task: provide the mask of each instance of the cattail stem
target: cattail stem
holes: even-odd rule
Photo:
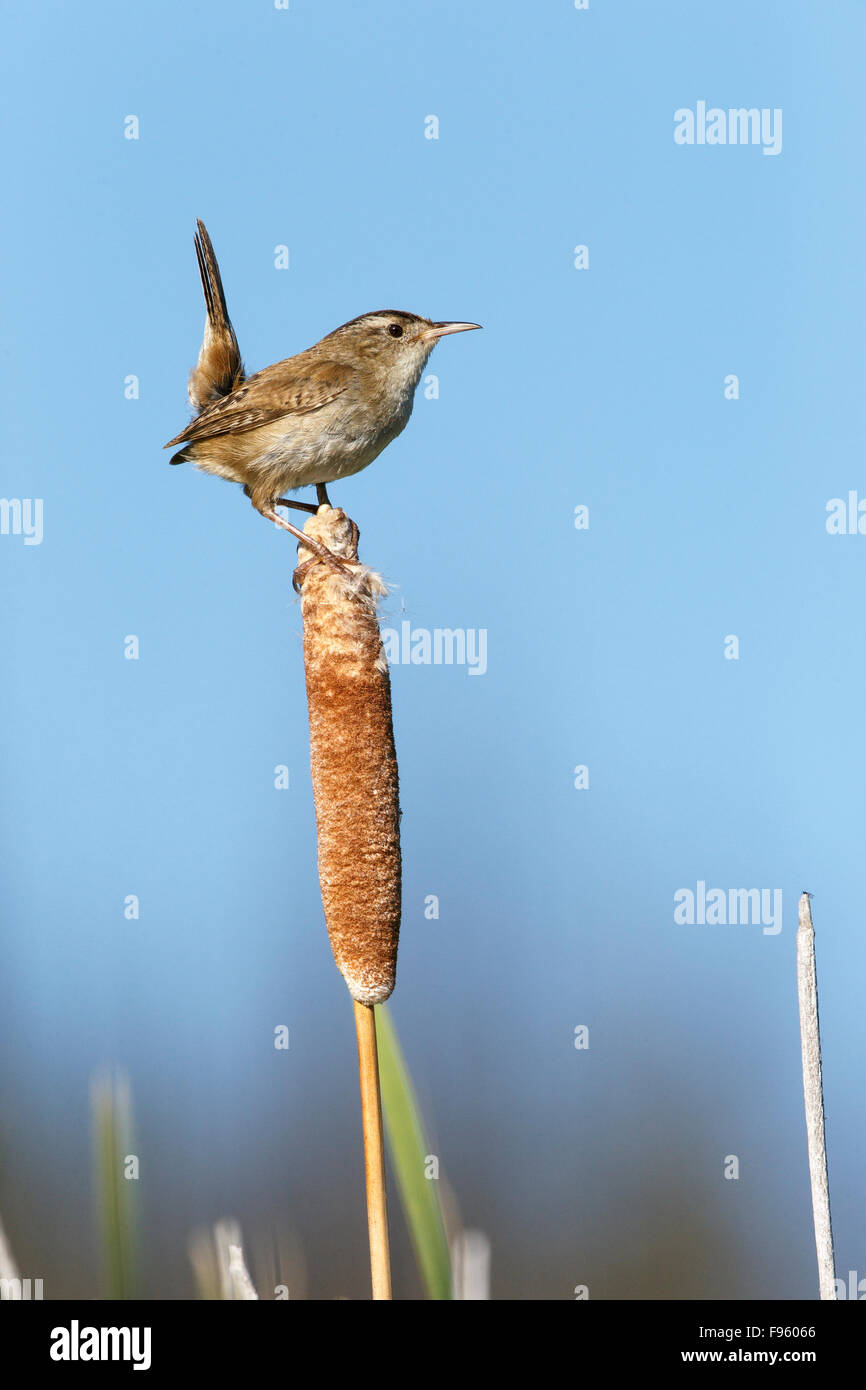
[[[819,1294],[821,1300],[836,1300],[835,1275],[826,1150],[814,936],[809,894],[804,892],[799,900],[797,943],[797,969],[804,1093],[812,1203],[819,1276]]]
[[[316,814],[320,886],[332,951],[353,1000],[357,1031],[373,1298],[387,1301],[391,1296],[381,1103],[374,1005],[387,999],[394,988],[401,907],[401,870],[397,765],[393,734],[389,675],[375,607],[385,588],[379,576],[359,563],[357,556],[358,530],[343,512],[323,505],[306,526],[304,532],[345,563],[343,568],[325,563],[319,553],[301,544],[295,582],[301,594],[306,682],[310,723],[311,769]]]
[[[354,1009],[358,1048],[369,1239],[373,1300],[391,1300],[391,1281],[385,1174],[382,1114],[374,1007],[354,1002]]]

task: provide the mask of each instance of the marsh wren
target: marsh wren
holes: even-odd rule
[[[206,306],[204,338],[197,363],[190,374],[188,396],[198,415],[164,447],[184,445],[169,462],[191,462],[200,469],[241,484],[256,510],[312,547],[316,544],[275,512],[278,505],[315,513],[317,506],[282,496],[287,491],[311,484],[317,488],[317,504],[330,504],[326,485],[364,469],[402,432],[411,414],[415,389],[432,350],[441,337],[481,327],[467,322],[436,322],[405,311],[381,310],[350,320],[304,351],[247,377],[229,316],[217,261],[205,225],[198,219],[195,246]],[[323,558],[333,559],[322,545]]]

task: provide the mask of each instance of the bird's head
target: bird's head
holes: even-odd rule
[[[447,335],[479,328],[477,323],[442,321],[436,322],[408,312],[395,310],[381,310],[364,314],[339,327],[322,340],[371,366],[397,370],[401,375],[418,376],[439,339]]]

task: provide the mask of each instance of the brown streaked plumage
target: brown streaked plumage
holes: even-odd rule
[[[191,462],[199,468],[242,484],[254,507],[264,516],[310,544],[299,531],[274,511],[279,504],[315,513],[314,505],[284,498],[284,492],[306,485],[316,485],[319,504],[328,502],[327,484],[365,469],[404,428],[411,414],[414,392],[429,355],[441,336],[480,327],[473,323],[433,321],[404,311],[384,310],[364,314],[340,326],[309,349],[246,377],[233,327],[230,322],[217,261],[204,223],[197,221],[196,249],[207,311],[203,344],[189,383],[189,399],[199,414],[164,447],[183,445],[170,462]]]

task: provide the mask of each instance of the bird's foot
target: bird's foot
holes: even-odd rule
[[[341,574],[345,577],[352,572],[348,563],[341,559],[314,537],[298,530],[290,521],[286,521],[271,507],[257,507],[256,511],[286,531],[309,550],[316,552],[311,558],[298,566],[292,578],[292,584],[296,592],[300,595],[300,583],[312,564],[316,564],[320,560],[337,574]]]
[[[293,499],[279,498],[272,504],[275,506],[281,506],[301,510],[311,514],[316,514],[319,506]]]
[[[341,512],[336,512],[335,517],[342,517],[344,522],[348,523],[349,531],[348,544],[345,537],[340,537],[341,550],[345,545],[350,555],[336,555],[322,542],[310,535],[308,530],[303,533],[303,544],[317,552],[313,557],[303,562],[296,568],[293,578],[293,585],[298,593],[309,568],[321,560],[344,577],[357,574],[357,555],[360,533],[357,524]]]
[[[345,517],[351,529],[349,547],[352,552],[357,556],[360,534],[359,528],[352,518]]]
[[[293,576],[293,588],[300,593],[300,586],[310,566],[320,561],[324,563],[335,572],[345,577],[352,574],[352,562],[340,558],[319,540],[300,530],[280,516],[273,508],[280,503],[276,501],[269,505],[257,507],[261,514],[278,526],[293,535],[304,547],[314,552],[313,557],[297,566]],[[357,526],[352,522],[355,549],[359,534]],[[311,506],[308,510],[317,511]]]
[[[325,562],[338,573],[345,577],[350,573],[349,567],[342,562],[323,547],[324,553],[313,557],[299,564],[294,571],[292,581],[295,592],[300,594],[304,580],[310,568],[321,561]]]

